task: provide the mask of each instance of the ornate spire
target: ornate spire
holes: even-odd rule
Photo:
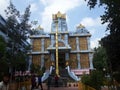
[[[61,14],[61,12],[59,10],[57,14],[53,14],[52,17],[54,19],[56,19],[61,18],[66,19],[66,14]]]

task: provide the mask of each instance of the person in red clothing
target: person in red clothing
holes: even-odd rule
[[[55,75],[55,87],[58,87],[58,79],[59,79],[58,75]]]

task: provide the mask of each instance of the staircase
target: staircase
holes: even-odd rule
[[[80,77],[79,79],[78,76],[76,76],[74,72],[71,71],[69,66],[66,67],[66,68],[70,77],[76,81],[80,81]]]
[[[71,71],[69,66],[68,66],[64,69],[60,69],[59,72],[60,78],[59,76],[58,83],[58,87],[68,86],[67,85],[67,81],[71,80],[78,81],[81,79],[77,77],[74,72]],[[49,81],[47,80],[49,76],[51,77],[50,86],[55,86],[55,70],[51,65],[49,72],[45,72],[42,78],[42,81],[46,81],[44,80]]]

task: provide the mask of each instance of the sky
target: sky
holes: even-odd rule
[[[106,29],[107,24],[100,24],[102,23],[100,17],[100,16],[104,14],[104,8],[102,7],[97,7],[96,5],[95,9],[90,10],[88,6],[87,7],[87,2],[84,1],[86,0],[11,0],[16,7],[21,13],[23,13],[25,9],[28,5],[31,5],[31,9],[30,7],[31,13],[30,20],[33,21],[38,21],[38,24],[35,26],[40,25],[44,28],[45,33],[46,32],[50,32],[51,30],[52,14],[56,14],[59,11],[64,14],[65,12],[66,16],[68,29],[68,31],[74,31],[76,30],[76,26],[80,24],[83,24],[86,28],[91,34],[92,35],[90,41],[91,39],[91,48],[98,47],[98,41],[107,34]],[[10,0],[0,0],[0,13],[4,18],[5,16],[5,15],[4,11],[9,4],[9,2]]]

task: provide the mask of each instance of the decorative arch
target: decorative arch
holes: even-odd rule
[[[58,46],[60,47],[64,47],[65,46],[65,42],[62,40],[58,40]],[[55,47],[55,43],[54,42],[53,47]]]

